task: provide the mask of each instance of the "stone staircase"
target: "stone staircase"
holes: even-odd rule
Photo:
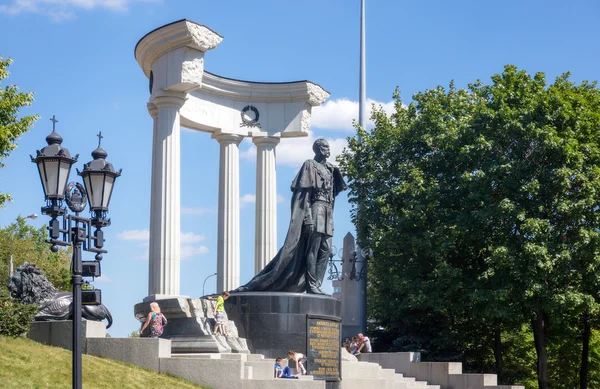
[[[184,354],[172,354],[169,361],[161,360],[161,367],[165,366],[166,372],[216,389],[225,388],[258,389],[282,389],[286,388],[293,389],[325,389],[325,381],[315,381],[311,375],[300,376],[296,379],[277,379],[273,377],[274,371],[273,366],[276,360],[266,358],[262,355],[258,354],[220,353]],[[236,373],[241,366],[239,378]]]
[[[361,361],[374,363],[383,368],[383,370],[391,369],[398,374],[402,374],[414,377],[418,380],[425,381],[437,385],[442,389],[524,389],[524,386],[514,385],[497,385],[497,374],[462,374],[462,363],[456,362],[420,362],[420,353],[404,352],[397,353],[381,353],[361,354],[359,358]]]
[[[414,377],[408,377],[390,368],[382,368],[379,364],[375,363],[358,361],[355,357],[349,354],[342,348],[342,374],[341,389],[360,389],[364,388],[401,389],[444,389],[439,385],[430,385],[427,381],[418,380]]]
[[[166,367],[168,373],[215,388],[270,389],[288,388],[311,389],[325,389],[326,385],[324,381],[313,380],[311,375],[300,376],[296,379],[274,379],[273,374],[274,359],[265,358],[259,354],[229,354],[225,353],[199,354],[184,354],[178,353],[171,355],[171,361],[161,360],[161,372]],[[413,377],[406,377],[401,374],[397,374],[393,369],[384,369],[376,363],[353,361],[342,361],[342,378],[339,389],[361,389],[365,388],[398,389],[441,389],[440,385],[429,385],[424,381],[418,381]],[[223,382],[205,376],[200,378],[200,373],[191,368],[194,364],[198,369],[205,368],[212,372],[214,376],[222,376],[217,366],[219,362],[228,369],[232,366],[233,361],[242,362],[243,372],[239,381],[235,380],[231,377]],[[208,368],[207,364],[213,363],[212,367]],[[282,363],[285,367],[286,359]]]
[[[298,379],[274,379],[273,374],[274,359],[266,358],[262,355],[236,352],[198,352],[184,353],[181,348],[173,349],[171,340],[147,338],[107,338],[104,323],[83,320],[83,352],[87,354],[121,361],[163,373],[174,375],[216,389],[357,389],[524,389],[523,386],[507,385],[497,385],[496,374],[462,374],[462,364],[450,362],[420,362],[420,353],[381,353],[361,354],[359,360],[342,348],[341,381],[332,385],[320,380],[313,380],[313,376],[302,376]],[[70,336],[72,330],[70,321],[59,321],[55,322],[32,322],[29,338],[44,344],[71,349]]]

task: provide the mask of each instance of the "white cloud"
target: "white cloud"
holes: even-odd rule
[[[254,204],[256,203],[256,195],[254,194],[246,194],[240,197],[240,207],[244,207],[245,205]],[[276,197],[276,201],[278,204],[286,201],[286,198],[279,194],[277,194]]]
[[[185,233],[181,233],[180,238],[180,240],[182,244],[187,243],[193,243],[200,242],[205,240],[205,236],[203,235],[199,235],[189,232]]]
[[[193,245],[194,243],[198,243],[205,240],[205,236],[196,234],[191,232],[182,232],[180,236],[180,257],[182,260],[191,258],[202,254],[206,254],[210,251],[207,247],[202,245],[198,246]],[[122,240],[139,241],[138,247],[145,248],[145,252],[136,259],[148,260],[149,256],[149,229],[143,229],[141,230],[127,230],[117,234],[117,238]]]
[[[149,231],[148,229],[145,229],[141,230],[127,230],[117,234],[117,238],[123,240],[131,240],[148,241],[149,239]]]
[[[256,200],[256,195],[254,194],[244,194],[244,195],[240,197],[240,207],[244,207],[245,205],[254,204],[255,204]]]
[[[189,259],[196,256],[201,255],[203,255],[209,253],[209,249],[205,246],[201,245],[202,246],[182,245],[181,248],[180,252],[180,256],[181,260]]]
[[[145,245],[149,239],[149,229],[143,229],[141,230],[127,230],[117,234],[117,238],[123,240],[146,241],[140,244]],[[205,240],[205,235],[198,235],[191,232],[184,232],[180,234],[180,239],[182,243],[194,243],[199,242]]]
[[[180,259],[185,260],[190,259],[199,255],[209,254],[209,248],[203,245],[197,246],[186,244],[182,244],[180,247]],[[148,249],[144,251],[144,253],[136,258],[141,260],[148,261],[149,257],[149,251]]]
[[[284,165],[299,168],[304,161],[314,157],[312,146],[316,138],[313,135],[311,130],[308,137],[296,138],[283,138],[276,149],[277,165]],[[326,138],[329,143],[331,152],[330,161],[334,162],[336,157],[339,155],[347,144],[346,138]],[[250,161],[256,161],[256,149],[253,144],[246,150],[240,152],[240,158]]]
[[[312,110],[311,127],[322,129],[335,130],[339,130],[351,132],[354,130],[353,121],[358,121],[359,102],[344,98],[339,99],[330,100],[321,106],[315,107]],[[367,114],[369,117],[372,109],[372,105],[381,106],[388,115],[395,111],[394,100],[386,103],[368,99],[367,102]],[[370,128],[374,127],[374,123],[369,119],[367,121],[367,127]]]
[[[162,3],[162,0],[14,0],[9,5],[0,5],[0,13],[11,15],[17,15],[23,13],[34,13],[48,15],[54,22],[59,22],[75,18],[75,10],[85,10],[104,9],[113,12],[127,12],[133,3]]]

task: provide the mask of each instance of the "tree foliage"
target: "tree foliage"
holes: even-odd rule
[[[71,250],[60,250],[56,253],[50,252],[50,245],[46,243],[47,232],[45,227],[36,228],[28,224],[26,218],[18,217],[15,222],[0,230],[0,297],[8,297],[7,281],[9,277],[10,259],[12,254],[15,269],[25,262],[35,264],[55,287],[61,291],[69,291],[71,287],[71,277],[70,266]]]
[[[351,138],[339,161],[350,180],[350,201],[356,205],[353,217],[357,227],[360,246],[373,248],[375,256],[370,266],[369,313],[397,349],[419,348],[428,359],[445,360],[458,357],[467,363],[467,369],[495,370],[506,384],[527,377],[510,367],[515,359],[527,357],[513,355],[519,347],[514,338],[518,333],[535,351],[535,368],[539,388],[546,388],[557,372],[578,376],[582,360],[583,324],[597,326],[600,304],[600,212],[600,91],[595,83],[574,84],[565,73],[549,86],[543,73],[532,75],[508,65],[502,74],[494,75],[489,86],[478,81],[463,89],[439,87],[416,94],[408,106],[403,105],[397,90],[395,113],[388,117],[382,109],[373,109],[374,128],[370,133],[358,128],[361,141]],[[568,343],[557,333],[568,334],[567,341],[579,343],[579,351],[573,346],[570,355],[579,365],[567,367],[558,355]],[[598,381],[600,373],[585,369],[585,377]],[[587,337],[588,345],[598,338]]]
[[[22,304],[14,299],[0,298],[0,335],[4,336],[17,337],[22,336],[29,332],[29,326],[39,308],[35,305]]]
[[[1,161],[8,157],[17,146],[16,140],[23,134],[29,130],[38,118],[38,115],[19,117],[19,112],[21,108],[32,105],[33,100],[33,92],[19,93],[17,85],[7,85],[2,88],[3,80],[9,76],[8,68],[12,61],[10,58],[4,59],[0,56],[0,169],[5,165]],[[6,201],[10,201],[10,196],[5,193],[0,193],[0,209],[4,205]]]

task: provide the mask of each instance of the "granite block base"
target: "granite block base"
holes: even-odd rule
[[[230,320],[234,322],[241,338],[245,338],[250,352],[254,354],[262,354],[267,358],[286,357],[289,349],[307,354],[307,319],[308,315],[330,317],[341,321],[341,302],[331,296],[297,293],[269,292],[239,292],[232,293],[225,303],[225,309]]]
[[[73,328],[71,320],[62,320],[58,321],[36,321],[31,323],[28,337],[36,342],[51,346],[64,348],[70,350],[72,349],[72,344]],[[87,338],[106,338],[106,326],[104,322],[94,321],[82,320],[81,337],[82,352],[86,352],[87,343],[86,342]]]
[[[229,337],[214,335],[213,331],[215,323],[213,301],[205,299],[190,298],[185,296],[162,296],[162,299],[147,298],[141,303],[135,305],[134,310],[135,316],[143,325],[150,311],[149,302],[155,301],[159,304],[161,311],[168,321],[161,338],[171,339],[171,353],[249,353],[245,339],[239,338],[238,332],[234,323],[226,318],[226,326]],[[147,328],[142,337],[149,335],[149,328]]]

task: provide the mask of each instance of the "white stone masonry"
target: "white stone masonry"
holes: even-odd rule
[[[240,278],[240,211],[239,188],[239,143],[244,139],[241,135],[228,134],[212,135],[220,143],[219,182],[218,220],[217,263],[217,293],[227,290],[231,290],[239,286]]]
[[[148,294],[178,296],[180,291],[180,266],[179,262],[180,254],[180,121],[179,110],[185,102],[184,94],[174,92],[154,97],[148,107],[149,112],[154,120],[153,132],[151,198],[149,246],[149,279]]]
[[[276,181],[276,147],[280,140],[278,137],[266,137],[255,137],[252,139],[257,149],[256,182],[256,204],[255,227],[255,274],[259,273],[274,256],[277,252],[277,204]]]

